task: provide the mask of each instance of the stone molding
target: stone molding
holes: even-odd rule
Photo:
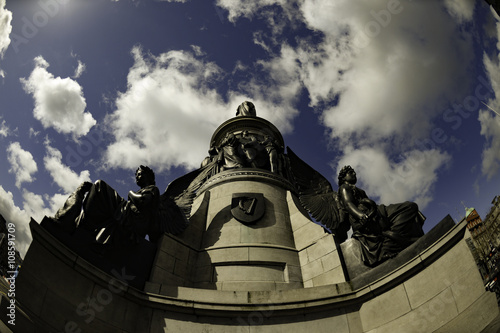
[[[240,181],[253,181],[265,183],[278,186],[286,190],[293,192],[295,192],[295,189],[291,182],[290,182],[281,176],[262,169],[246,168],[242,168],[240,169],[226,170],[215,175],[208,179],[200,189],[198,192],[198,196],[217,185],[229,182]]]

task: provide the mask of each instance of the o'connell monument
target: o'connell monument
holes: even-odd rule
[[[370,332],[480,332],[499,314],[495,295],[485,290],[477,267],[464,239],[466,221],[455,224],[448,215],[425,235],[422,230],[425,219],[414,202],[377,205],[357,184],[357,175],[354,169],[346,165],[338,175],[338,184],[332,184],[288,148],[276,126],[259,117],[253,104],[245,101],[238,107],[236,115],[219,126],[208,144],[208,154],[199,168],[175,180],[162,192],[156,187],[154,171],[145,166],[138,166],[135,179],[139,189],[130,191],[127,198],[122,198],[104,181],[81,184],[54,217],[45,217],[40,224],[32,220],[30,224],[33,239],[16,282],[16,332],[325,332],[353,333]],[[2,306],[2,322],[7,320],[6,306]]]

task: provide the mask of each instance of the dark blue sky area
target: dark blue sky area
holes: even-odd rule
[[[337,171],[345,164],[351,164],[358,172],[359,185],[381,204],[414,199],[428,218],[425,229],[429,230],[448,213],[456,220],[462,219],[466,207],[474,206],[484,218],[499,188],[500,117],[484,105],[500,110],[497,96],[499,83],[497,19],[485,3],[439,2],[400,1],[396,11],[384,0],[355,5],[350,0],[324,1],[264,5],[260,2],[111,0],[54,0],[36,1],[0,0],[0,16],[11,19],[10,45],[2,48],[6,39],[0,40],[0,68],[4,74],[0,81],[0,213],[15,220],[26,229],[28,215],[38,219],[54,212],[64,199],[81,181],[104,179],[124,196],[134,187],[133,172],[140,163],[154,167],[159,188],[198,166],[207,154],[210,137],[217,126],[234,115],[237,106],[246,99],[255,102],[258,115],[274,123],[281,131],[287,145],[337,187]]]

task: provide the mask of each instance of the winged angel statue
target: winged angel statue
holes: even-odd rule
[[[130,240],[135,241],[148,235],[150,241],[155,242],[165,233],[170,233],[176,235],[182,233],[187,227],[192,204],[197,191],[213,171],[215,161],[172,181],[161,196],[155,182],[155,176],[153,170],[146,166],[140,166],[135,173],[136,183],[141,188],[137,191],[129,191],[127,200],[121,198],[115,190],[103,181],[99,180],[94,183],[84,182],[69,197],[62,208],[58,210],[54,218],[64,230],[72,233],[78,228],[84,229],[94,237],[98,243],[111,244],[117,241]]]
[[[316,221],[320,223],[333,234],[337,242],[341,243],[347,239],[347,233],[352,226],[352,237],[358,240],[361,246],[363,261],[366,265],[373,267],[388,259],[392,258],[423,235],[422,226],[425,218],[418,209],[417,204],[407,201],[402,203],[387,205],[378,205],[366,195],[365,191],[355,186],[357,181],[356,174],[352,167],[348,166],[343,167],[338,176],[339,184],[338,192],[334,191],[328,180],[298,157],[288,146],[287,148],[290,167],[299,195],[299,199],[302,205]]]

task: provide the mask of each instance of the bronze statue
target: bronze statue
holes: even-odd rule
[[[54,218],[66,231],[72,233],[78,228],[84,229],[90,233],[98,243],[104,243],[109,244],[115,241],[135,241],[148,235],[150,241],[156,242],[165,232],[179,234],[184,231],[188,224],[191,206],[197,190],[201,187],[213,168],[214,162],[189,173],[175,180],[169,184],[165,192],[161,195],[156,185],[154,172],[149,167],[141,165],[136,172],[136,182],[140,189],[128,192],[128,200],[123,199],[113,188],[100,179],[94,183],[84,182],[77,189],[67,200],[65,204],[56,214]]]
[[[123,199],[113,188],[100,179],[94,183],[84,182],[79,187],[70,197],[65,204],[55,215],[55,219],[68,224],[74,223],[74,227],[83,228],[92,234],[99,243],[107,243],[118,234],[127,238],[144,238],[150,229],[150,225],[155,219],[158,209],[160,193],[155,184],[155,174],[149,167],[141,165],[135,172],[136,184],[141,188],[137,191],[129,191],[127,200]],[[79,212],[78,216],[74,218],[75,212]],[[84,201],[82,197],[87,193]]]
[[[230,169],[243,168],[263,168],[275,173],[280,173],[280,153],[283,149],[270,135],[265,136],[249,132],[247,129],[239,134],[227,133],[223,140],[218,146],[212,145],[209,150],[209,156],[202,161],[202,166],[208,165],[212,160],[217,160],[217,164],[214,170],[214,174],[218,172]]]
[[[386,205],[378,205],[366,195],[365,191],[356,186],[357,179],[356,174],[352,167],[346,166],[341,169],[338,176],[339,186],[339,196],[343,207],[347,212],[353,231],[353,237],[361,243],[365,264],[372,266],[395,256],[423,235],[422,225],[425,219],[420,212],[416,203],[406,201],[402,203]]]
[[[311,215],[314,219],[324,225],[326,229],[333,233],[337,242],[341,243],[347,239],[347,233],[352,226],[353,237],[360,242],[363,255],[363,262],[369,266],[375,266],[384,261],[395,256],[423,235],[422,226],[425,219],[415,203],[410,202],[388,205],[378,205],[366,195],[363,190],[355,186],[357,181],[356,174],[352,168],[348,166],[343,168],[339,174],[339,192],[334,191],[327,179],[296,156],[291,149],[287,148],[289,164],[292,176],[299,194],[299,199],[302,205]]]
[[[236,114],[236,116],[256,116],[256,111],[255,107],[253,103],[248,101],[246,101],[244,102],[238,106]]]
[[[242,132],[239,140],[240,142],[240,148],[244,155],[246,160],[246,166],[249,166],[256,169],[259,165],[257,158],[257,156],[262,147],[261,148],[260,143],[255,135],[251,134],[246,130]]]
[[[209,156],[206,157],[200,165],[204,167],[217,160],[217,163],[213,166],[211,175],[215,175],[219,172],[230,169],[247,168],[259,168],[269,170],[274,173],[283,174],[283,155],[284,147],[273,137],[265,132],[257,131],[253,131],[251,126],[249,131],[244,127],[241,129],[235,129],[231,132],[227,132],[222,140],[218,143],[212,141],[208,152]],[[238,106],[236,116],[239,117],[247,117],[251,116],[256,117],[255,107],[253,103],[246,101]]]
[[[218,154],[218,163],[220,167],[221,171],[228,169],[239,168],[244,167],[245,162],[241,157],[238,150],[239,148],[240,142],[233,133],[227,133],[225,137],[222,141],[220,145],[215,150]]]
[[[269,160],[271,172],[276,173],[280,173],[279,157],[278,148],[282,148],[280,150],[281,152],[283,147],[279,147],[279,145],[276,140],[274,140],[271,136],[267,135],[266,135],[264,139],[260,144],[264,146],[267,153],[269,157]]]

